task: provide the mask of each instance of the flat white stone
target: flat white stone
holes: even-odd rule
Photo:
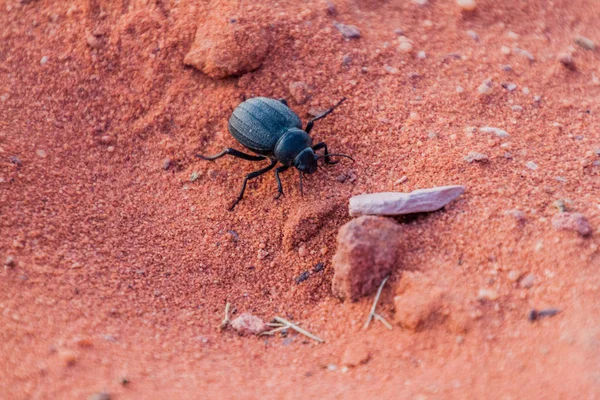
[[[371,215],[380,215],[389,216],[425,212],[432,212],[440,209],[461,195],[465,191],[465,186],[455,185],[416,190],[410,193],[394,192],[385,192],[366,194],[355,196],[350,199],[349,208],[350,216]]]

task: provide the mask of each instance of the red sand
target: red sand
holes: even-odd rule
[[[68,2],[7,0],[0,3],[0,202],[1,212],[0,261],[13,256],[17,265],[0,271],[0,398],[81,399],[104,390],[117,399],[162,398],[600,398],[600,274],[599,270],[600,184],[596,150],[600,148],[599,53],[575,46],[572,39],[579,33],[600,43],[600,4],[594,1],[479,1],[476,12],[463,15],[453,1],[432,1],[422,8],[407,1],[334,1],[337,15],[329,15],[325,1],[294,2],[285,0],[268,7],[243,1],[239,14],[271,28],[272,47],[261,69],[238,78],[213,80],[182,62],[209,7],[230,7],[222,2],[73,0]],[[395,326],[391,332],[378,322],[361,331],[373,298],[344,304],[331,296],[332,260],[337,229],[348,220],[346,209],[350,195],[374,191],[409,190],[447,184],[464,184],[468,191],[445,210],[406,222],[401,264],[383,293],[378,311],[393,320],[393,294],[403,269],[416,270],[443,284],[471,317],[469,330],[461,335],[437,324],[417,333]],[[246,96],[290,97],[289,84],[300,80],[310,85],[312,97],[305,105],[289,104],[305,121],[311,109],[324,109],[345,95],[349,101],[313,129],[314,140],[326,140],[332,151],[353,154],[357,163],[343,162],[309,178],[300,197],[297,174],[288,171],[283,180],[286,196],[275,202],[275,178],[270,174],[253,182],[235,212],[227,212],[244,175],[257,165],[230,158],[212,164],[193,158],[196,152],[211,153],[236,144],[225,126],[232,109]],[[226,301],[239,313],[250,312],[267,320],[277,315],[293,320],[327,341],[320,346],[299,336],[255,338],[218,330]],[[568,209],[586,216],[595,232],[588,238],[552,228],[555,200],[565,200]],[[341,363],[347,347],[371,354],[367,363],[347,370]],[[334,21],[358,26],[363,37],[346,41],[333,26]],[[559,315],[532,323],[526,317],[531,308],[561,308]],[[509,280],[509,270],[537,277],[529,290]],[[302,225],[300,244],[289,236],[306,216],[321,215],[318,226]],[[322,261],[326,270],[297,285],[293,278]],[[413,54],[399,53],[396,29],[401,29],[414,45]],[[485,125],[509,131],[509,139],[465,129]],[[559,53],[572,51],[576,70],[570,71],[558,62]],[[473,150],[488,155],[489,163],[467,163],[463,157]],[[482,303],[476,297],[480,289],[496,290],[500,298]],[[480,97],[476,88],[490,77],[495,91]],[[500,47],[527,49],[536,61],[514,52],[504,55]],[[522,209],[526,219],[521,224],[504,211]],[[357,177],[341,183],[335,178],[345,172]],[[502,83],[518,84],[513,93],[503,88]],[[348,68],[342,64],[344,54],[353,57]],[[467,35],[469,29],[478,33],[479,43]],[[172,159],[169,170],[162,170],[165,158]],[[539,166],[536,171],[525,167],[530,160]],[[404,175],[407,183],[393,184]],[[240,237],[231,241],[230,229]]]

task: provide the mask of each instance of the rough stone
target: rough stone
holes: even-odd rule
[[[347,25],[339,23],[334,23],[334,26],[342,35],[343,36],[348,39],[354,39],[362,37],[360,31],[356,26],[352,25]]]
[[[402,230],[399,224],[391,219],[372,216],[363,216],[352,220],[341,227],[337,237],[338,247],[332,261],[334,272],[332,284],[332,290],[335,295],[342,299],[356,300],[361,297],[374,293],[384,278],[392,272],[396,264],[398,244]]]
[[[197,29],[194,43],[184,59],[184,63],[200,70],[212,78],[223,78],[234,75],[238,75],[252,71],[260,67],[267,55],[269,48],[269,39],[267,30],[249,20],[239,19],[227,19],[220,15],[209,15],[206,21],[200,23]]]
[[[231,321],[231,327],[237,331],[241,334],[248,335],[256,335],[261,333],[266,330],[266,326],[263,320],[249,313],[245,313]]]
[[[431,212],[439,210],[462,194],[465,190],[464,186],[455,185],[416,190],[410,193],[394,192],[387,192],[359,195],[351,198],[349,208],[351,216],[366,215],[398,215],[423,212]]]
[[[492,133],[501,138],[508,137],[510,136],[508,132],[499,128],[485,126],[487,127],[483,127],[479,128],[479,131],[483,133]]]
[[[489,157],[486,155],[482,153],[476,152],[469,152],[463,159],[469,163],[478,162],[485,162],[489,161]]]
[[[347,347],[343,354],[341,364],[348,367],[355,367],[368,362],[371,356],[368,348],[366,344],[362,342],[353,343]]]
[[[578,45],[584,49],[593,51],[596,47],[596,44],[590,39],[586,37],[579,35],[574,38],[574,42]]]
[[[427,322],[435,318],[441,312],[444,293],[442,289],[434,285],[429,278],[419,272],[404,272],[396,291],[396,296],[394,297],[395,313],[395,322],[405,328],[415,331],[422,329]]]
[[[586,217],[579,213],[563,212],[555,215],[552,219],[552,223],[553,227],[557,230],[567,230],[574,231],[578,232],[581,236],[587,236],[592,233],[592,229]]]

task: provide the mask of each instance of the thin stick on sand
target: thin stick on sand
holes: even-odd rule
[[[372,306],[367,320],[362,330],[366,330],[369,326],[372,319],[376,319],[386,326],[387,329],[391,330],[393,329],[392,325],[376,312],[376,309],[383,287],[390,276],[387,276],[382,282],[379,287],[375,298]]]

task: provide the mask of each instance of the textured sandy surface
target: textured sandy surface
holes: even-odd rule
[[[0,4],[0,260],[15,259],[0,274],[0,399],[80,399],[106,389],[115,399],[200,398],[596,398],[600,396],[600,259],[599,255],[600,191],[599,53],[581,48],[573,39],[580,34],[600,44],[600,4],[594,0],[522,1],[479,1],[475,12],[463,15],[454,1],[438,0],[421,7],[408,1],[334,0],[334,16],[324,1],[241,2],[238,10],[228,2],[189,1],[3,0]],[[338,227],[348,221],[347,202],[352,195],[376,191],[406,191],[454,183],[467,187],[465,193],[439,213],[402,219],[404,233],[400,264],[383,291],[378,312],[393,322],[395,289],[404,270],[417,270],[453,296],[447,312],[467,315],[467,331],[459,333],[435,322],[416,332],[396,326],[390,331],[376,321],[367,332],[361,331],[373,298],[343,304],[331,295],[332,261]],[[286,195],[275,202],[275,178],[270,174],[250,184],[246,196],[233,213],[225,211],[239,189],[243,175],[257,168],[256,164],[225,158],[214,164],[193,158],[196,152],[212,153],[235,144],[225,126],[232,109],[246,97],[257,96],[286,97],[303,120],[346,96],[349,100],[312,130],[316,141],[325,140],[332,151],[352,154],[356,163],[341,162],[306,179],[301,198],[296,173],[288,172],[283,180]],[[216,81],[183,64],[197,29],[217,6],[266,28],[271,36],[269,54],[258,71]],[[247,311],[269,321],[275,314],[294,321],[326,340],[321,346],[297,336],[256,338],[217,331],[226,301],[240,314]],[[594,231],[588,238],[552,227],[556,200],[562,200],[569,211],[584,214]],[[531,323],[526,319],[530,308],[561,308],[560,314]],[[362,37],[346,40],[333,25],[337,22],[358,27]],[[311,98],[299,106],[288,90],[301,81]],[[323,261],[325,270],[296,285],[294,278]],[[485,153],[488,162],[465,162],[468,152]],[[576,69],[565,68],[558,58],[570,52]],[[508,138],[477,130],[491,126],[507,131]],[[357,366],[346,370],[341,359],[353,360]]]

